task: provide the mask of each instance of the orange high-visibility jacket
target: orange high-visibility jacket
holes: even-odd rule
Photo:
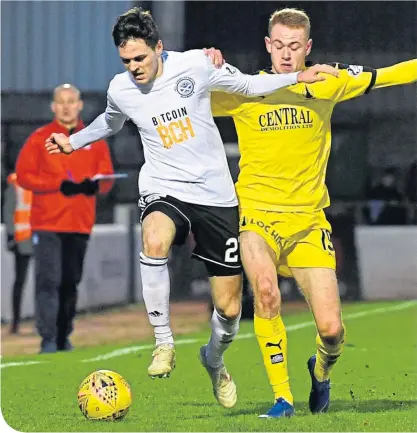
[[[17,182],[17,178],[16,173],[13,173],[8,176],[7,180],[9,184],[13,186],[15,190],[16,202],[13,221],[14,221],[14,238],[16,242],[21,242],[27,240],[31,238],[31,230],[30,219],[32,199],[32,192],[24,189]]]
[[[107,141],[101,140],[93,143],[68,155],[62,154],[48,154],[45,148],[45,140],[53,133],[63,133],[69,136],[69,131],[57,122],[53,121],[32,133],[26,141],[17,159],[16,167],[17,181],[24,188],[33,191],[31,219],[32,231],[68,232],[89,234],[95,222],[96,210],[96,196],[87,196],[83,194],[79,194],[72,196],[64,196],[60,191],[60,187],[63,180],[72,180],[76,182],[80,182],[97,174],[110,174],[114,172]],[[111,183],[100,182],[99,193],[107,193],[111,188]],[[84,124],[80,121],[75,129],[75,133],[84,128]]]

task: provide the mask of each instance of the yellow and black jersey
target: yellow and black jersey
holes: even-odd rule
[[[240,175],[236,185],[240,207],[280,211],[314,211],[327,207],[330,202],[325,182],[326,170],[331,144],[331,117],[335,104],[360,96],[375,88],[410,83],[417,80],[417,60],[413,60],[389,67],[377,70],[356,65],[333,64],[340,69],[340,77],[326,76],[326,80],[312,84],[301,83],[282,89],[268,96],[253,98],[213,91],[211,99],[213,116],[233,116],[238,138],[240,154]]]

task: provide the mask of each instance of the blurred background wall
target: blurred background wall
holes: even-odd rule
[[[82,117],[87,124],[105,109],[107,86],[112,77],[124,70],[111,37],[112,27],[117,16],[134,5],[150,9],[159,25],[166,49],[180,50],[214,46],[222,50],[227,60],[245,72],[251,73],[270,66],[263,39],[266,34],[269,16],[275,9],[288,6],[302,8],[311,16],[312,25],[313,51],[309,59],[315,62],[337,62],[365,65],[378,68],[416,57],[417,2],[348,1],[344,2],[267,2],[244,1],[218,2],[206,1],[138,2],[124,1],[1,1],[1,129],[2,151],[2,192],[7,174],[13,170],[17,155],[26,138],[38,127],[50,121],[51,115],[49,104],[53,87],[65,82],[73,83],[81,89],[85,105]],[[417,133],[416,85],[376,90],[369,95],[336,106],[333,118],[333,148],[329,166],[327,180],[333,203],[328,213],[343,233],[333,235],[342,239],[348,225],[353,240],[356,225],[374,225],[367,212],[373,189],[382,182],[388,171],[395,176],[395,187],[401,195],[399,218],[385,223],[393,226],[417,224],[415,201],[408,191],[415,189],[415,177],[410,178],[411,168],[417,157]],[[116,170],[128,172],[130,178],[118,182],[109,196],[99,200],[97,224],[126,224],[122,206],[134,206],[138,198],[137,175],[144,161],[140,139],[134,126],[128,123],[118,135],[109,139]],[[225,143],[232,175],[236,180],[239,160],[233,123],[228,119],[219,119],[218,124]],[[351,264],[344,271],[358,297],[360,284],[356,264]],[[352,240],[349,256],[343,263],[356,263],[356,247]],[[345,223],[337,224],[341,217],[345,218]],[[194,275],[200,275],[203,271],[199,269]]]
[[[49,92],[57,85],[64,82],[74,82],[84,93],[86,106],[83,117],[88,122],[106,106],[104,96],[108,83],[115,74],[123,70],[111,37],[112,26],[116,16],[134,5],[140,5],[151,10],[159,24],[166,48],[179,50],[213,46],[222,49],[228,61],[246,72],[254,72],[269,66],[263,40],[266,33],[269,16],[273,10],[288,5],[283,2],[212,2],[196,1],[182,2],[82,1],[78,2],[56,1],[3,1],[1,22],[2,50],[1,80],[2,94],[2,136],[7,150],[11,153],[5,170],[12,168],[19,147],[34,127],[50,119]],[[336,107],[333,120],[334,129],[342,131],[333,152],[328,185],[334,197],[364,198],[368,173],[365,167],[376,170],[389,166],[399,167],[401,177],[416,154],[416,96],[415,87],[401,87],[379,90],[357,101],[350,101]],[[318,62],[341,62],[381,68],[416,56],[416,2],[331,2],[288,2],[290,6],[303,8],[311,17],[312,25],[313,51],[309,59]],[[236,138],[233,127],[227,119],[219,122],[225,142],[234,142]],[[122,160],[125,153],[124,149],[114,156]],[[351,141],[349,149],[342,145],[346,141]],[[347,178],[350,182],[341,181],[340,177]]]

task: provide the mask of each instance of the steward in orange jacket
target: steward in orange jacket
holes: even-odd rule
[[[90,233],[95,221],[96,209],[96,193],[98,185],[88,180],[97,174],[113,174],[113,167],[108,146],[104,139],[87,146],[81,151],[68,155],[50,155],[45,151],[44,143],[53,131],[69,135],[70,131],[55,120],[53,122],[38,129],[29,136],[20,153],[17,161],[16,170],[18,182],[22,187],[33,192],[31,223],[33,231],[42,230],[60,232]],[[111,189],[112,183],[100,181],[99,193],[106,193]],[[80,119],[70,133],[76,132],[85,127]],[[78,186],[80,193],[77,194],[77,186],[73,186],[73,195],[70,183],[75,182],[80,183],[87,179],[84,184]]]
[[[9,187],[5,194],[10,189],[10,196],[11,200],[6,202],[5,211],[5,221],[8,238],[8,242],[13,241],[17,245],[25,242],[31,244],[31,228],[30,221],[32,197],[32,192],[24,189],[17,182],[17,178],[16,173],[11,173],[7,179]],[[31,245],[27,250],[26,254],[31,254]],[[6,213],[11,215],[10,221],[6,216]]]
[[[55,88],[51,108],[55,115],[54,122],[38,129],[30,135],[19,154],[16,166],[17,180],[20,185],[33,193],[31,217],[33,236],[35,268],[35,314],[37,329],[42,339],[39,353],[53,353],[59,350],[72,350],[73,346],[68,338],[73,329],[73,320],[76,310],[77,288],[82,276],[85,255],[88,245],[89,235],[95,222],[96,212],[96,193],[106,193],[111,189],[112,181],[95,181],[91,179],[97,174],[113,174],[113,167],[108,146],[102,139],[71,155],[49,155],[44,146],[45,140],[54,132],[69,135],[83,128],[85,124],[78,118],[83,106],[79,89],[69,84],[65,84]]]
[[[17,334],[19,330],[23,290],[26,282],[31,255],[33,254],[32,235],[30,223],[30,219],[32,196],[32,192],[24,189],[17,183],[17,177],[15,173],[11,173],[7,178],[8,184],[5,194],[3,208],[4,221],[7,234],[7,249],[14,254],[14,280],[12,290],[12,317],[10,333]]]

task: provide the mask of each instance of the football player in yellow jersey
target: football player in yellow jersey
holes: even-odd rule
[[[327,76],[327,80],[313,84],[296,84],[268,96],[254,99],[216,92],[211,95],[213,116],[232,116],[236,127],[241,157],[239,178],[236,185],[240,209],[240,244],[244,268],[254,290],[255,304],[254,328],[275,398],[275,405],[262,417],[280,417],[294,415],[293,398],[290,388],[287,365],[287,339],[285,327],[280,315],[281,299],[276,273],[294,277],[308,302],[317,327],[317,352],[307,362],[312,384],[309,401],[310,410],[314,413],[327,412],[330,400],[330,372],[342,351],[345,331],[341,315],[341,308],[335,268],[335,254],[330,237],[331,229],[323,211],[330,203],[325,181],[326,170],[331,144],[330,120],[335,104],[367,93],[372,89],[414,82],[417,78],[417,59],[377,70],[359,66],[338,64],[340,77]],[[302,10],[284,9],[274,12],[269,21],[269,35],[265,38],[266,48],[271,55],[272,69],[260,73],[288,73],[306,68],[305,59],[312,49],[309,18]],[[212,60],[221,53],[211,50]]]

